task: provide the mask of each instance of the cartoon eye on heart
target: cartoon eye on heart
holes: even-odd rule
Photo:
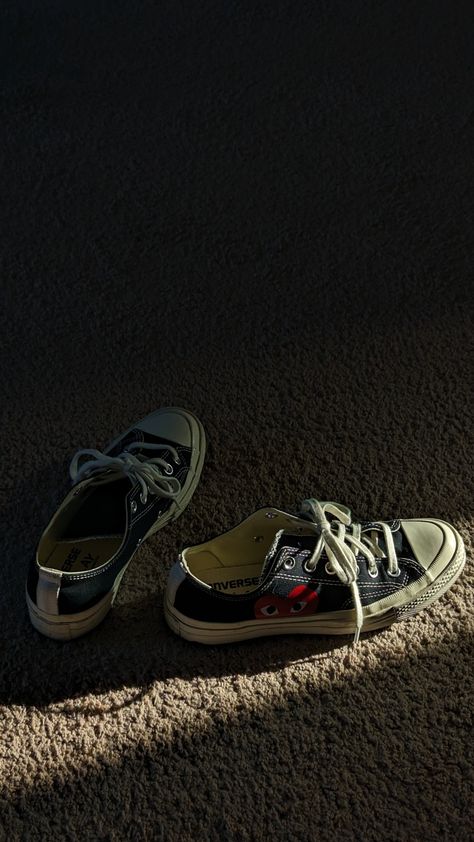
[[[289,614],[307,615],[315,613],[318,607],[319,597],[318,592],[305,585],[302,584],[295,587],[288,595],[289,609]]]
[[[294,614],[301,613],[305,608],[308,603],[303,600],[297,602],[290,606],[290,614]]]
[[[273,595],[267,595],[262,597],[256,602],[254,607],[255,617],[259,619],[288,617],[296,615],[301,616],[305,616],[315,613],[318,607],[319,597],[318,593],[310,588],[306,585],[301,584],[292,589],[286,598]]]
[[[265,617],[278,616],[279,614],[279,610],[276,604],[269,603],[269,604],[260,606],[260,611]]]
[[[286,599],[271,594],[262,597],[255,603],[254,608],[255,617],[259,619],[274,618],[282,616],[288,616],[288,607]]]

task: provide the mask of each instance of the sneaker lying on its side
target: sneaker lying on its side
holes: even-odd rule
[[[123,576],[138,546],[149,536],[179,516],[190,500],[198,483],[205,455],[205,436],[201,423],[189,412],[176,408],[163,408],[151,414],[125,432],[102,452],[95,450],[80,450],[72,460],[70,470],[74,485],[42,535],[35,558],[30,565],[26,596],[31,621],[36,629],[48,637],[63,639],[78,637],[98,625],[110,609]]]
[[[465,551],[461,537],[451,525],[437,519],[413,519],[384,522],[351,523],[350,512],[344,505],[305,500],[300,514],[296,516],[271,508],[260,509],[233,529],[205,543],[185,549],[170,572],[165,599],[165,615],[170,628],[186,639],[210,644],[225,643],[266,635],[298,633],[311,634],[354,634],[356,642],[361,631],[378,629],[416,613],[442,595],[459,576],[465,561]]]

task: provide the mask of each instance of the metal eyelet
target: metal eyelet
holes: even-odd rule
[[[169,475],[173,474],[173,467],[169,464],[168,463],[164,469],[164,470],[167,475]]]
[[[334,570],[332,568],[330,562],[326,562],[325,567],[325,572],[329,575],[336,575]]]
[[[173,459],[174,463],[179,466],[180,464],[181,466],[181,460],[179,456],[180,455],[176,455]]]
[[[290,557],[286,559],[285,560],[283,566],[286,570],[290,570],[294,568],[296,563],[294,557]]]
[[[395,572],[387,571],[388,575],[395,578],[399,577],[401,573],[401,568],[400,570],[399,566]]]
[[[141,493],[140,496],[140,502],[143,504],[141,505],[145,505],[147,501]]]
[[[268,512],[266,512],[268,513],[264,516],[269,519],[273,519],[277,517],[277,514],[274,512],[270,512],[272,511]]]
[[[137,509],[137,503],[134,499],[131,503],[131,510],[132,514],[136,513]]]
[[[379,573],[378,569],[374,572],[371,571],[369,567],[367,571],[369,576],[374,579],[378,577]]]

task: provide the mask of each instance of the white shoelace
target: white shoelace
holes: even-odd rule
[[[100,484],[109,482],[116,479],[120,476],[128,477],[132,483],[138,482],[141,487],[140,500],[146,504],[149,493],[161,497],[175,499],[181,491],[181,482],[175,477],[169,476],[172,472],[172,466],[162,458],[158,457],[149,459],[142,453],[134,456],[130,451],[135,449],[161,451],[166,451],[170,452],[176,464],[180,464],[179,454],[171,445],[137,442],[133,442],[121,453],[115,457],[109,456],[96,449],[87,449],[79,450],[72,459],[70,466],[70,475],[74,484],[97,475],[96,483]],[[82,459],[91,457],[81,464]]]
[[[307,499],[302,502],[301,514],[309,515],[319,535],[315,550],[305,564],[305,569],[309,572],[313,572],[324,549],[329,559],[326,569],[327,573],[337,575],[341,582],[350,587],[356,615],[356,627],[354,643],[358,642],[363,623],[363,614],[358,583],[359,568],[357,564],[355,548],[367,558],[369,575],[374,577],[378,575],[376,559],[386,557],[377,542],[377,531],[381,531],[385,540],[389,575],[396,577],[400,572],[392,533],[388,524],[381,522],[374,522],[369,534],[361,534],[361,524],[351,524],[350,510],[345,506],[332,502],[320,502],[314,499]],[[326,512],[332,515],[336,520],[331,522],[326,518]],[[346,531],[349,526],[352,530],[352,534]],[[335,525],[338,532],[332,530]]]

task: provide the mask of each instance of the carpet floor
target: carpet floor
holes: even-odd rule
[[[362,0],[358,2],[230,2],[5,0],[1,13],[1,329],[0,840],[157,840],[161,842],[250,842],[262,840],[412,842],[472,839],[473,594],[473,428],[472,255],[474,246],[472,4]],[[168,631],[162,613],[162,588],[180,547],[224,530],[263,504],[294,509],[307,495],[344,502],[359,516],[438,516],[455,524],[465,539],[469,558],[463,575],[445,596],[418,616],[352,644],[349,638],[276,638],[217,648],[188,644]],[[115,608],[100,627],[83,639],[63,644],[40,637],[29,624],[24,601],[24,576],[39,535],[67,489],[67,462],[79,447],[100,446],[143,415],[164,404],[187,406],[202,419],[210,443],[201,483],[186,514],[140,549],[124,581]]]

